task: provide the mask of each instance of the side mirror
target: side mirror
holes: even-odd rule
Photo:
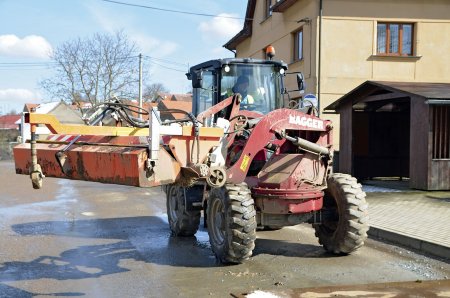
[[[303,93],[306,87],[306,84],[304,80],[304,75],[302,73],[298,73],[297,75],[297,79],[298,91],[299,89],[300,93]]]
[[[202,88],[202,71],[200,70],[201,71],[196,71],[192,72],[191,79],[192,77],[192,87],[195,88]]]

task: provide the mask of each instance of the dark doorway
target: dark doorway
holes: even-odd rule
[[[356,177],[360,179],[368,179],[376,177],[397,177],[395,178],[409,177],[410,127],[410,98],[403,100],[398,100],[390,103],[384,102],[375,102],[367,104],[362,110],[353,111],[353,117],[354,121],[353,128],[353,172]]]

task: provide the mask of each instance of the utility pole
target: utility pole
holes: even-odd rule
[[[322,35],[322,28],[323,8],[323,0],[319,0],[319,35],[318,56],[318,81],[317,85],[318,91],[318,100],[317,98],[318,107],[317,105],[319,115],[317,115],[320,116],[321,95],[321,55]]]
[[[142,74],[142,55],[140,52],[139,57],[139,108],[142,108]],[[142,113],[139,113],[139,118],[142,119]]]

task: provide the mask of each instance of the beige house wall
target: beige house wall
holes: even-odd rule
[[[254,16],[252,36],[238,45],[236,49],[238,57],[249,57],[263,59],[265,48],[269,45],[275,46],[276,52],[275,60],[281,60],[287,63],[290,71],[302,71],[305,75],[308,92],[315,93],[315,73],[316,61],[315,56],[316,26],[315,21],[318,15],[318,7],[315,0],[308,0],[298,1],[284,13],[273,13],[271,17],[265,19],[264,12],[264,1],[259,0],[256,5]],[[293,33],[297,31],[303,27],[304,53],[305,60],[293,63],[292,59],[294,46]],[[296,81],[295,76],[288,76],[286,81],[288,89],[296,89]],[[310,18],[312,21],[310,25],[303,23],[297,23],[297,21],[304,18]],[[292,96],[300,96],[297,94],[292,94]]]
[[[425,82],[450,82],[450,1],[444,0],[323,0],[321,67],[321,110],[362,83],[367,80]],[[254,17],[252,35],[236,47],[238,57],[263,58],[263,50],[269,45],[273,45],[277,52],[276,59],[288,62],[290,71],[301,71],[305,75],[307,86],[306,93],[317,94],[319,13],[318,0],[299,0],[283,13],[275,13],[264,21],[264,1],[259,0],[256,5]],[[382,57],[376,55],[377,29],[377,22],[408,22],[414,24],[414,55],[410,57]],[[292,62],[294,43],[293,33],[303,27],[303,61]],[[333,121],[335,129],[334,136],[336,148],[339,149],[339,116],[331,114],[323,114],[322,117]],[[296,89],[295,76],[287,76],[286,81],[287,89]],[[304,18],[310,18],[312,23],[296,22]]]

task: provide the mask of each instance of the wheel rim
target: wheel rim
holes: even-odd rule
[[[324,208],[333,209],[336,217],[336,221],[324,221],[322,224],[322,228],[326,233],[330,234],[334,234],[337,230],[340,219],[340,216],[339,207],[337,203],[336,199],[333,194],[329,194],[329,196],[326,195],[324,199]]]
[[[211,207],[211,214],[210,214],[212,222],[212,227],[211,225],[210,229],[212,233],[212,239],[216,244],[220,245],[224,243],[225,235],[225,229],[224,206],[222,202],[222,201],[217,199],[213,203]]]
[[[173,187],[172,189],[171,187],[169,198],[169,217],[172,221],[176,222],[178,219],[179,199],[179,191],[178,189]]]

